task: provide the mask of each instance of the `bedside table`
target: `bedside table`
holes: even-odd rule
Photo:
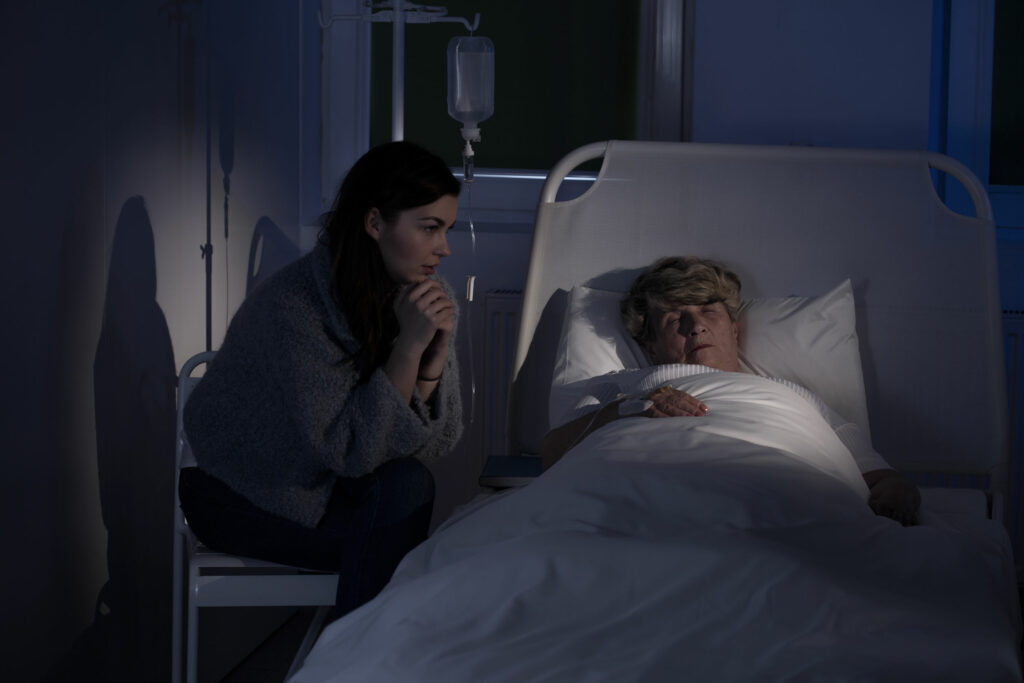
[[[542,471],[541,458],[537,456],[488,456],[479,478],[479,484],[484,487],[495,488],[508,488],[524,486],[540,475]]]

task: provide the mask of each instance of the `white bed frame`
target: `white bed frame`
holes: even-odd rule
[[[821,472],[796,465],[775,479],[753,469],[720,469],[671,451],[675,436],[636,421],[621,421],[529,485],[509,495],[480,496],[406,557],[379,597],[328,626],[293,681],[307,683],[392,680],[660,680],[684,670],[703,680],[905,676],[911,666],[925,678],[1019,680],[1019,622],[1009,541],[999,524],[962,507],[942,509],[926,494],[920,530],[849,509],[846,489]],[[943,156],[916,153],[622,142],[583,147],[555,166],[542,194],[525,292],[510,406],[510,439],[518,454],[534,454],[547,427],[550,382],[569,289],[577,284],[621,289],[658,255],[694,253],[722,260],[738,270],[747,297],[824,294],[847,277],[853,282],[873,444],[898,468],[978,475],[992,491],[1002,490],[1007,466],[1006,414],[992,219],[983,189],[965,169]],[[961,180],[975,200],[977,218],[953,214],[935,196],[931,168]],[[555,201],[561,180],[584,160],[604,158],[595,184],[577,199]],[[820,482],[845,496],[808,507],[805,492]],[[666,460],[645,457],[650,444],[669,452]],[[615,440],[641,439],[635,451]],[[765,481],[764,496],[746,496]],[[806,523],[821,509],[821,524]]]
[[[534,455],[548,426],[547,402],[555,348],[562,322],[567,292],[575,284],[625,288],[639,270],[661,255],[696,254],[732,265],[743,280],[743,297],[821,295],[848,276],[853,282],[857,304],[857,321],[873,444],[896,467],[909,472],[937,472],[950,482],[966,481],[998,496],[1006,491],[1009,456],[1003,351],[992,211],[984,188],[966,167],[943,155],[924,152],[613,141],[590,144],[567,155],[549,174],[538,209],[514,366],[509,415],[509,437],[513,454]],[[555,199],[563,179],[585,161],[604,158],[595,184],[580,197],[563,202]],[[941,172],[963,184],[973,201],[975,217],[950,212],[937,195],[933,176]]]

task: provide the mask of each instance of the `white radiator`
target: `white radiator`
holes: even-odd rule
[[[508,443],[506,432],[507,401],[510,389],[522,300],[522,290],[491,290],[486,293],[484,302],[485,316],[482,405],[484,432],[484,452],[486,456],[507,455]]]
[[[1016,552],[1018,564],[1024,563],[1024,501],[1022,497],[1024,480],[1024,310],[1003,310],[1004,345],[1007,375],[1007,390],[1010,430],[1009,438],[1011,450],[1009,506],[1007,521]]]

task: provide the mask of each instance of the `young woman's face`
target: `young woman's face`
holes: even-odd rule
[[[445,195],[432,203],[402,211],[392,223],[385,222],[376,208],[369,210],[365,220],[365,230],[379,245],[386,270],[393,281],[400,284],[420,282],[434,273],[441,259],[451,254],[447,242],[447,232],[455,221],[457,210],[457,198],[452,195]]]

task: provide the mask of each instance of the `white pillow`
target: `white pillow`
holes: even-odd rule
[[[628,335],[621,321],[619,303],[625,293],[591,288],[584,286],[575,286],[570,292],[557,353],[553,381],[553,385],[562,385],[624,369],[640,368],[650,365],[645,353],[636,341]]]
[[[830,292],[818,297],[775,297],[743,301],[740,311],[740,359],[745,368],[758,374],[783,378],[800,384],[818,395],[838,414],[858,424],[866,433],[870,433],[858,339],[855,327],[855,309],[852,284],[846,279]],[[625,293],[577,286],[570,291],[553,377],[550,412],[553,418],[567,414],[574,406],[565,404],[577,398],[559,390],[564,385],[611,372],[650,366],[645,353],[626,332],[619,317],[619,303]]]

